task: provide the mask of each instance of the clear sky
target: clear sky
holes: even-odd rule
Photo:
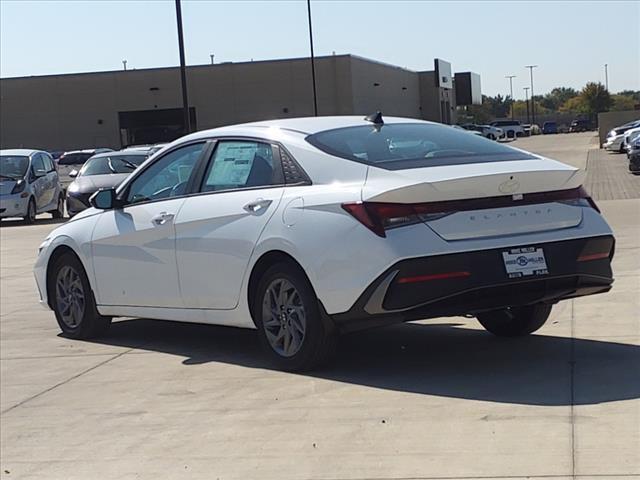
[[[524,97],[523,86],[530,85],[526,64],[539,64],[534,77],[536,93],[544,93],[557,86],[580,88],[588,81],[604,81],[604,63],[609,64],[609,90],[640,89],[640,2],[588,1],[547,2],[505,1],[438,2],[424,1],[311,1],[316,55],[350,53],[415,70],[431,70],[434,56],[450,61],[454,71],[474,71],[481,75],[483,94],[508,94],[508,75],[514,75],[514,97]],[[153,0],[57,1],[0,0],[0,77],[6,77],[122,69],[122,59],[127,59],[129,69],[170,66],[179,64],[174,2]],[[183,0],[183,17],[187,65],[209,63],[212,52],[216,62],[259,60],[309,56],[306,0],[225,1]]]

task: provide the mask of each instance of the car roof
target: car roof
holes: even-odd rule
[[[365,120],[363,116],[326,116],[322,117],[307,117],[280,119],[247,123],[205,130],[189,135],[189,139],[194,139],[205,138],[214,135],[242,135],[255,134],[266,129],[278,129],[305,135],[309,135],[328,130],[358,126],[370,126],[373,124]],[[410,123],[419,123],[432,124],[435,122],[429,122],[422,120],[410,118],[396,117],[383,117],[385,124]]]
[[[39,152],[46,153],[41,150],[31,149],[7,149],[5,150],[0,150],[0,155],[4,155],[25,156],[30,156],[34,154]]]
[[[91,158],[92,159],[107,157],[120,156],[148,156],[148,152],[145,150],[122,150],[120,151],[116,151],[104,152],[93,155]]]

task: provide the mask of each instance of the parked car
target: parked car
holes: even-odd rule
[[[531,124],[522,124],[522,126],[524,133],[525,136],[531,136]]]
[[[500,128],[489,125],[464,124],[460,125],[467,130],[470,130],[479,132],[485,137],[492,140],[497,140],[505,137],[504,131]]]
[[[633,129],[640,126],[640,120],[636,120],[638,121],[631,122],[615,128],[608,132],[603,148],[609,151],[620,153],[624,153],[625,149],[624,140],[625,133],[629,130]]]
[[[542,130],[538,124],[531,124],[529,128],[529,135],[538,135],[542,134]]]
[[[490,125],[502,129],[505,134],[506,138],[514,138],[526,135],[525,134],[525,131],[522,125],[519,121],[515,120],[498,120],[491,123]]]
[[[629,145],[627,152],[629,163],[629,171],[637,175],[640,174],[640,136],[637,136]]]
[[[581,185],[585,174],[577,168],[435,123],[405,118],[385,118],[378,112],[367,117],[318,117],[274,120],[201,131],[175,141],[136,170],[116,189],[100,190],[90,198],[92,206],[49,234],[41,245],[34,270],[43,304],[53,309],[60,328],[70,338],[87,338],[103,334],[113,317],[127,316],[255,328],[267,353],[280,369],[307,370],[323,362],[333,351],[338,333],[397,322],[452,315],[474,315],[489,332],[504,338],[530,334],[545,324],[555,302],[610,290],[614,239],[611,229]]]
[[[583,132],[590,131],[593,129],[591,121],[587,119],[576,119],[571,122],[569,129],[569,133],[578,132]]]
[[[58,172],[60,176],[60,180],[63,184],[65,186],[71,182],[72,180],[69,174],[72,170],[79,170],[86,161],[97,153],[110,152],[114,150],[107,148],[98,148],[96,149],[75,150],[66,152],[59,157],[57,161]]]
[[[640,126],[628,130],[625,132],[623,140],[623,148],[627,153],[631,147],[631,143],[639,136],[640,136]]]
[[[454,128],[463,131],[472,135],[483,137],[483,135],[481,132],[474,130],[470,130],[463,127],[459,125],[452,125],[450,126]]]
[[[67,211],[70,217],[89,207],[89,197],[101,188],[115,188],[149,156],[146,151],[138,150],[126,150],[119,152],[107,152],[97,154],[87,160],[79,171],[73,170],[68,175],[74,179],[67,189],[66,202]]]
[[[26,223],[33,223],[37,214],[45,212],[51,213],[54,218],[62,218],[64,214],[64,194],[51,156],[47,152],[36,150],[20,149],[0,150],[0,218],[17,217],[22,217]]]
[[[62,156],[65,152],[63,151],[50,151],[48,152],[54,161],[54,163],[57,163],[57,161],[61,155]]]
[[[542,132],[544,134],[557,134],[558,132],[558,127],[556,122],[554,121],[548,121],[543,123]]]

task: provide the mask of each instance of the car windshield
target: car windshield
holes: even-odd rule
[[[79,176],[131,173],[148,157],[145,155],[112,155],[110,156],[103,156],[92,158],[85,163],[79,173]]]
[[[81,165],[85,163],[94,153],[71,153],[69,154],[65,154],[60,157],[58,161],[58,165]]]
[[[13,179],[19,179],[24,178],[29,167],[29,158],[26,156],[16,156],[2,155],[0,158],[0,176],[4,178]]]
[[[425,123],[407,123],[403,124],[388,124],[381,127],[367,126],[348,127],[320,132],[305,138],[309,143],[329,154],[362,163],[392,170],[449,165],[535,159],[532,155],[449,126]]]

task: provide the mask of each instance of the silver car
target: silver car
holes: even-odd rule
[[[37,150],[21,149],[0,150],[0,218],[15,217],[23,217],[26,223],[33,223],[37,214],[45,212],[51,213],[54,218],[62,218],[64,214],[64,192],[60,184],[58,174],[51,156],[46,152]]]

